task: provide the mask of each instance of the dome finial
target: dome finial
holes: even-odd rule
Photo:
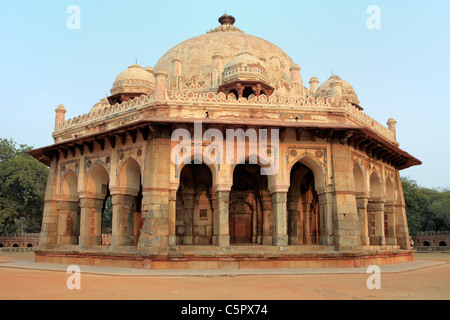
[[[235,25],[233,24],[237,21],[236,20],[233,16],[225,14],[220,17],[219,20],[218,20],[221,25],[228,24]]]

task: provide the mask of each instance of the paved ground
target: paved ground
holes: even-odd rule
[[[88,267],[81,266],[81,289],[69,290],[66,284],[70,274],[66,273],[67,266],[59,266],[33,263],[33,253],[0,253],[0,300],[36,299],[47,300],[59,299],[66,300],[84,300],[111,299],[128,300],[132,299],[157,300],[328,300],[412,299],[450,300],[450,254],[438,253],[417,253],[415,263],[382,266],[380,277],[381,289],[368,290],[367,281],[371,274],[367,274],[365,268],[355,269],[329,269],[248,271],[243,273],[238,271],[198,273],[192,271],[158,272],[147,270]]]

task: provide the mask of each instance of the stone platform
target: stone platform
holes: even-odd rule
[[[241,269],[274,269],[325,268],[357,268],[366,266],[410,262],[414,261],[414,250],[401,250],[394,246],[382,246],[367,248],[362,247],[360,251],[336,251],[333,246],[288,246],[282,247],[270,246],[240,245],[227,247],[207,246],[176,246],[165,252],[151,252],[133,247],[122,247],[118,248],[94,246],[81,249],[75,246],[48,250],[36,249],[35,254],[35,262],[46,263],[85,265],[109,267],[119,267],[161,270],[184,269],[188,270]]]

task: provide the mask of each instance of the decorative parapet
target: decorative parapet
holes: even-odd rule
[[[375,120],[371,117],[353,105],[349,103],[344,100],[342,100],[339,106],[344,108],[348,113],[354,116],[361,121],[367,126],[383,136],[393,143],[397,144],[396,142],[395,133],[388,128],[383,125]]]
[[[143,95],[136,98],[122,103],[97,109],[92,111],[91,113],[82,115],[75,118],[69,119],[58,124],[57,128],[55,132],[61,131],[70,128],[83,125],[87,125],[88,123],[100,120],[106,120],[113,116],[125,113],[129,111],[133,111],[144,106],[150,102],[154,99],[148,95]]]
[[[312,106],[318,108],[333,108],[343,110],[350,116],[350,121],[356,124],[366,126],[373,130],[392,143],[397,144],[394,132],[390,130],[356,107],[344,100],[336,101],[332,98],[325,99],[320,97],[315,99],[311,96],[306,98],[299,96],[293,96],[275,95],[267,96],[263,94],[258,97],[252,94],[248,99],[246,98],[236,99],[235,95],[231,93],[227,96],[222,92],[218,93],[214,92],[173,91],[172,91],[165,91],[165,99],[167,102],[194,103],[215,103],[239,105],[258,105],[265,108],[273,106],[275,108],[285,107]],[[65,130],[88,125],[94,122],[101,121],[146,107],[150,103],[154,101],[153,97],[147,95],[143,95],[132,100],[123,103],[94,110],[90,113],[58,123],[55,135]]]

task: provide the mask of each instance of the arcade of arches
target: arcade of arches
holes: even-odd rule
[[[143,192],[141,180],[141,168],[136,160],[130,158],[122,164],[118,177],[119,187],[109,188],[110,180],[108,170],[101,162],[92,164],[86,176],[85,192],[77,192],[78,177],[71,168],[64,173],[58,198],[58,245],[101,245],[102,227],[102,217],[105,213],[107,198],[112,202],[112,220],[110,226],[113,246],[136,246],[139,242],[140,232],[143,226],[142,211]],[[271,245],[277,240],[273,237],[276,223],[273,210],[277,207],[269,190],[268,177],[261,174],[261,167],[256,164],[236,164],[233,173],[233,183],[227,194],[226,208],[228,212],[228,236],[230,245],[247,244]],[[208,166],[204,163],[184,165],[180,173],[179,186],[176,193],[175,245],[218,245],[218,231],[220,222],[217,202],[218,192],[214,191],[213,174]],[[326,200],[320,203],[313,170],[299,160],[291,167],[290,182],[287,192],[282,193],[285,197],[285,217],[287,245],[328,245],[326,237],[320,237],[327,232],[325,212],[327,205]],[[356,163],[353,167],[353,176],[358,209],[358,223],[361,233],[360,240],[362,245],[377,245],[396,244],[395,227],[395,191],[391,178],[386,180],[387,198],[382,197],[382,184],[376,170],[371,173],[369,183],[369,192],[365,192],[365,179],[361,167]]]

